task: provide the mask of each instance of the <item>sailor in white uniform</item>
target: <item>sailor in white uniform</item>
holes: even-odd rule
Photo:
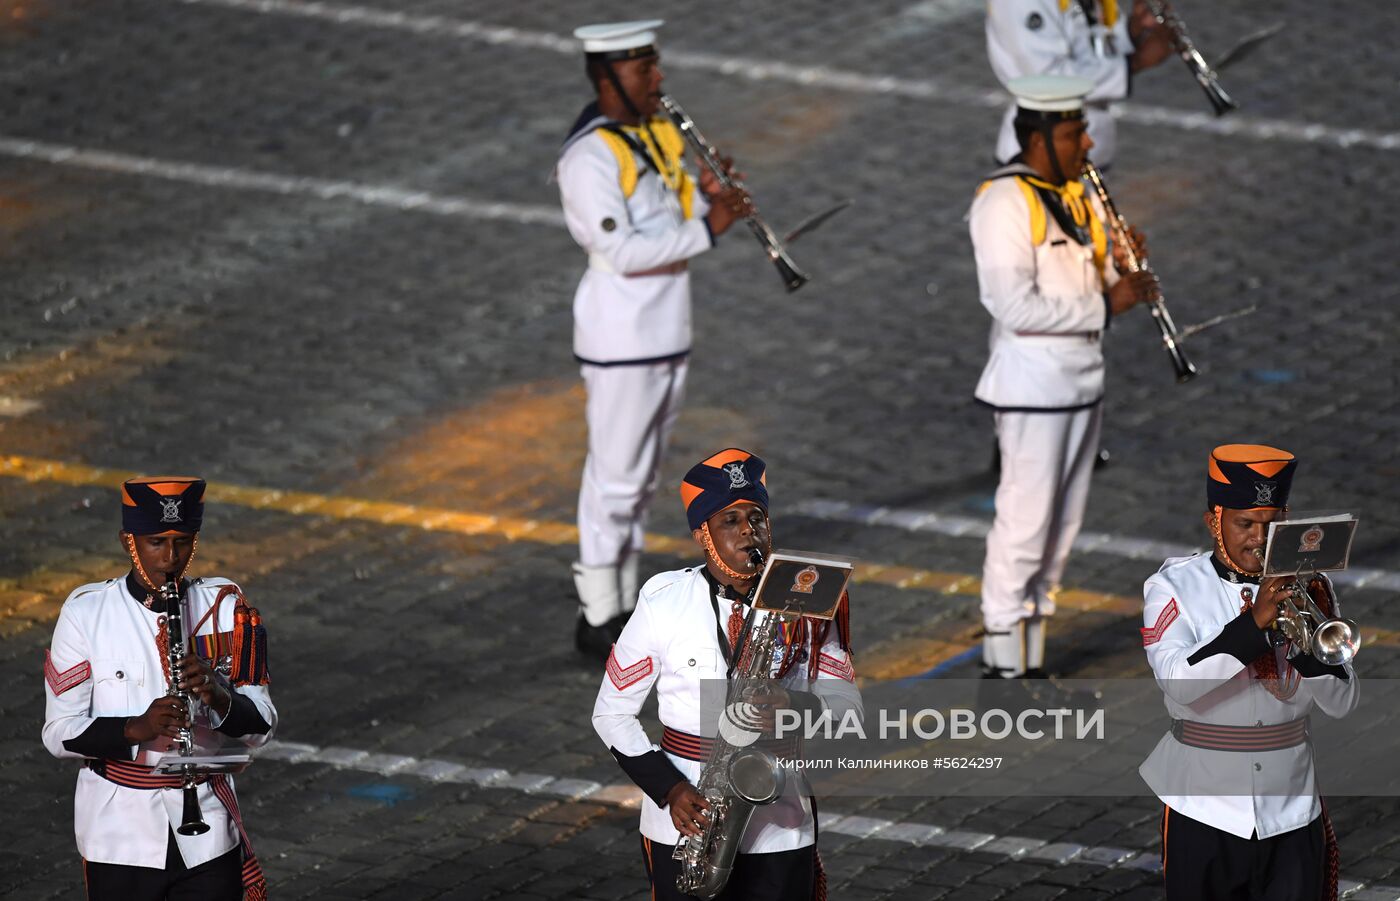
[[[1145,271],[1120,275],[1104,220],[1077,176],[1092,145],[1086,134],[1081,101],[1092,86],[1087,80],[1065,76],[1035,76],[1014,81],[1021,153],[981,185],[969,217],[981,302],[993,317],[989,358],[976,389],[975,399],[993,409],[1001,463],[994,522],[987,538],[982,590],[984,674],[1003,677],[1043,675],[1045,618],[1054,613],[1054,597],[1072,544],[1082,522],[1101,424],[1105,372],[1101,341],[1112,317],[1156,295],[1155,277]]]
[[[643,790],[641,829],[644,861],[656,898],[680,898],[675,886],[678,865],[671,855],[682,835],[699,834],[707,805],[695,788],[719,724],[703,721],[702,686],[722,685],[735,666],[735,644],[758,630],[765,614],[754,612],[748,603],[760,572],[749,556],[754,548],[766,554],[771,549],[764,461],[733,447],[712,456],[689,470],[680,488],[692,534],[705,553],[704,565],[656,575],[644,585],[638,605],[609,657],[593,713],[594,727],[628,776]],[[790,790],[772,804],[758,808],[739,846],[738,863],[723,898],[802,899],[818,897],[822,885],[813,802],[797,783],[800,770],[789,769]],[[838,722],[849,712],[863,713],[850,650],[848,601],[843,599],[836,619],[826,623],[807,620],[787,637],[774,661],[773,676],[785,697],[776,704],[816,716],[830,710]],[[637,716],[655,686],[663,732],[659,744],[649,738]],[[774,747],[778,756],[793,756],[793,748]]]
[[[1092,84],[1085,97],[1087,127],[1094,146],[1092,157],[1099,168],[1108,168],[1116,154],[1116,124],[1110,105],[1129,96],[1135,73],[1159,64],[1173,53],[1169,37],[1141,0],[1124,9],[1118,0],[991,0],[987,5],[986,35],[988,54],[994,74],[1008,90],[1013,79],[1040,74],[1071,75],[1088,79]],[[996,146],[996,160],[1004,163],[1019,152],[1013,122],[1017,113],[1014,104],[1004,115]]]
[[[712,247],[716,238],[747,212],[750,200],[741,188],[723,189],[707,169],[697,182],[685,168],[685,142],[671,120],[658,113],[663,75],[654,41],[658,20],[587,26],[576,31],[586,55],[586,69],[598,97],[580,113],[561,150],[555,173],[568,229],[589,259],[574,299],[574,347],[587,393],[588,448],[578,500],[579,558],[572,570],[581,605],[575,640],[580,650],[603,659],[636,601],[645,518],[665,446],[682,404],[691,342],[691,305],[688,260]]]
[[[202,901],[261,901],[266,884],[243,827],[231,775],[215,775],[196,787],[200,813],[209,830],[199,835],[176,835],[184,813],[180,778],[156,774],[151,767],[168,750],[185,715],[181,702],[166,695],[172,678],[194,698],[193,733],[199,748],[256,747],[269,740],[278,718],[267,687],[266,638],[258,611],[248,607],[236,585],[224,579],[182,579],[194,554],[202,518],[205,482],[183,476],[128,480],[122,487],[122,539],[132,562],[128,576],[76,588],[62,607],[45,660],[46,717],[42,732],[44,746],[56,757],[81,761],[74,802],[76,841],[83,860],[87,897],[93,901],[157,901],[198,898]],[[168,621],[157,588],[170,580],[180,585],[186,653],[176,673],[170,674]]]
[[[1144,585],[1143,645],[1174,724],[1139,771],[1164,804],[1162,825],[1165,884],[1170,901],[1242,899],[1313,901],[1337,897],[1337,846],[1316,783],[1307,716],[1315,709],[1330,717],[1345,717],[1359,702],[1359,684],[1352,664],[1330,666],[1286,642],[1269,640],[1287,579],[1259,578],[1269,522],[1285,514],[1297,460],[1288,452],[1260,445],[1228,445],[1215,448],[1208,462],[1206,526],[1213,536],[1214,552],[1169,560]],[[1325,612],[1336,599],[1330,581],[1321,575],[1308,588]]]

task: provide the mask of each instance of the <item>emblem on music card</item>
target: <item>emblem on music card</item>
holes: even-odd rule
[[[1269,506],[1274,503],[1273,497],[1278,483],[1271,481],[1259,481],[1254,484],[1256,492],[1256,505],[1261,506]]]
[[[723,468],[730,479],[729,489],[732,490],[748,487],[750,484],[745,471],[741,463],[737,462],[733,462],[725,465]]]
[[[815,585],[820,578],[820,574],[814,565],[809,565],[797,572],[790,590],[798,593],[811,594]]]
[[[1043,26],[1044,21],[1041,15],[1036,12],[1032,12],[1028,17],[1026,21],[1026,27],[1032,31],[1037,31]]]
[[[177,498],[164,498],[160,500],[162,507],[162,517],[160,521],[163,523],[177,523],[182,521],[180,510],[181,499]]]
[[[1301,534],[1300,538],[1299,553],[1305,553],[1316,552],[1320,550],[1325,533],[1321,527],[1314,525]]]

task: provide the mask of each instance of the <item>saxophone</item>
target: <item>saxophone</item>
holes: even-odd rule
[[[800,620],[800,614],[769,612],[757,634],[745,648],[730,686],[710,755],[701,773],[697,788],[710,806],[704,829],[697,835],[681,837],[672,855],[681,864],[676,884],[680,893],[710,900],[722,892],[732,872],[740,841],[757,807],[774,802],[782,795],[786,782],[786,771],[774,755],[752,745],[762,735],[752,697],[770,681],[774,655],[784,625]],[[756,549],[750,552],[756,567],[763,567],[763,554]]]

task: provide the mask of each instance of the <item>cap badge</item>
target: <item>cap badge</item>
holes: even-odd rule
[[[181,498],[162,498],[160,501],[162,508],[162,517],[160,521],[163,523],[177,523],[182,521],[180,510]]]
[[[1273,504],[1273,496],[1278,483],[1271,481],[1261,481],[1255,483],[1256,497],[1255,501],[1258,506],[1268,506]]]
[[[729,489],[734,490],[747,487],[750,485],[747,475],[741,463],[737,462],[732,462],[722,467],[730,479]]]

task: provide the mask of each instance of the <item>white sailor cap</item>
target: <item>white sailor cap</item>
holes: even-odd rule
[[[574,29],[574,37],[582,41],[585,53],[602,55],[607,60],[629,59],[655,54],[654,44],[656,37],[656,30],[664,24],[664,20],[654,19],[589,25]]]
[[[1008,81],[1007,87],[1015,97],[1018,107],[1023,110],[1044,113],[1074,114],[1082,110],[1084,100],[1095,85],[1090,79],[1076,76],[1045,74],[1020,77]]]

